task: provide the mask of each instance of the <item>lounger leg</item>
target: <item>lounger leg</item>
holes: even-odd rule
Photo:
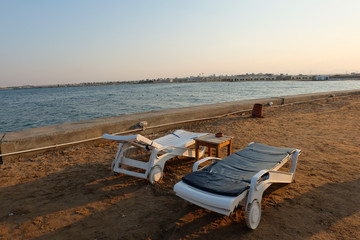
[[[126,145],[125,143],[125,146],[121,143],[118,145],[118,148],[117,153],[111,165],[111,170],[114,171],[115,167],[119,167],[118,166],[121,161],[121,156],[123,155],[122,152],[123,149]]]
[[[298,156],[302,153],[301,152],[300,150],[296,150],[295,153],[294,152],[291,156],[291,166],[290,173],[294,174],[293,175],[293,180],[295,176],[295,171],[296,169]]]

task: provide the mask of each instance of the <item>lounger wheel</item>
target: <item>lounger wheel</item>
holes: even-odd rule
[[[157,166],[152,167],[151,171],[150,169],[149,180],[152,185],[153,184],[158,181],[163,177],[163,172],[161,167],[157,165]]]
[[[251,229],[256,229],[258,226],[260,222],[261,216],[261,206],[258,200],[254,199],[252,203],[249,204],[247,209],[245,219],[247,227],[248,227]]]

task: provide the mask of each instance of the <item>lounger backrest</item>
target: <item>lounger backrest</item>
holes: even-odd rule
[[[195,143],[194,139],[201,136],[208,134],[206,133],[200,133],[190,132],[183,130],[177,130],[172,133],[162,137],[152,140],[149,139],[139,134],[133,135],[116,135],[104,134],[103,137],[105,139],[117,141],[122,142],[129,142],[136,143],[141,146],[160,148],[165,147],[180,147],[185,148]]]
[[[188,184],[203,190],[223,195],[236,196],[248,189],[252,176],[261,170],[266,169],[270,170],[280,163],[284,159],[296,149],[290,148],[281,148],[273,147],[257,143],[254,143],[246,148],[241,150],[206,168],[183,177],[183,181]]]
[[[162,146],[162,145],[143,136],[139,134],[133,135],[116,135],[104,134],[103,137],[105,139],[112,140],[120,142],[127,142],[132,143],[130,142],[137,143],[141,146],[151,146],[157,148],[161,148]]]

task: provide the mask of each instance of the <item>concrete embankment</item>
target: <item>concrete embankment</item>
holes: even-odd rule
[[[96,119],[62,124],[25,130],[16,132],[4,133],[0,133],[0,156],[4,159],[15,156],[21,153],[31,154],[29,152],[35,152],[39,150],[44,150],[83,142],[101,139],[102,134],[107,133],[120,133],[125,132],[129,133],[143,132],[138,123],[144,121],[148,122],[146,133],[172,128],[180,127],[180,125],[187,121],[195,121],[199,119],[205,119],[236,112],[246,111],[250,111],[255,103],[266,104],[271,101],[275,106],[278,105],[310,101],[320,99],[360,94],[360,90],[351,90],[349,91],[343,91],[296,95],[272,98],[238,101],[181,108],[139,113],[120,116]]]

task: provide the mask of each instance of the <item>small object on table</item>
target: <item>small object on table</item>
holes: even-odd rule
[[[215,134],[215,135],[217,138],[224,137],[224,134],[220,132],[218,133]]]
[[[225,146],[228,146],[228,149],[227,154],[230,155],[232,150],[232,141],[233,137],[224,135],[220,137],[215,136],[218,134],[209,134],[193,139],[195,140],[195,144],[196,160],[199,160],[199,152],[200,146],[205,146],[208,148],[209,156],[213,155],[212,154],[212,148],[216,148],[216,157],[220,157],[220,149]]]

